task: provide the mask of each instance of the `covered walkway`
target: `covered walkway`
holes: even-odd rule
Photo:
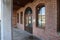
[[[60,34],[59,36],[60,30],[60,0],[31,0],[33,1],[29,0],[32,2],[30,2],[27,0],[23,1],[25,0],[21,0],[20,2],[15,0],[16,1],[12,0],[1,0],[1,10],[2,8],[1,13],[1,40],[13,40],[11,39],[16,40],[60,40]],[[45,9],[45,13],[46,17],[44,19],[45,23],[44,21],[45,25],[45,26],[42,24],[43,22],[42,23],[43,19],[42,21],[43,17],[42,19],[43,14],[42,16],[43,12],[41,15],[40,11],[40,7],[41,9],[43,7],[47,8]],[[32,11],[32,13],[33,14],[29,15],[30,13],[30,11],[27,12],[28,13],[29,12],[29,14],[26,14],[28,15],[28,19],[27,17],[25,14],[26,11],[25,10],[29,7],[30,7]],[[27,32],[25,32],[28,31],[28,27],[33,27],[31,28],[33,32],[33,35]],[[12,27],[14,27],[15,25],[17,26],[15,27],[17,27],[21,29],[14,28],[13,29],[12,31]],[[16,16],[14,15],[13,17],[13,9],[15,13],[14,14],[16,13]],[[16,19],[16,24],[15,24],[15,20],[14,22],[15,18],[16,17],[17,21]],[[32,26],[26,25],[28,24],[32,24]],[[26,28],[26,31],[23,31],[24,29],[25,28]],[[41,21],[41,24],[39,22],[37,21]],[[14,7],[12,7],[13,4]],[[43,26],[38,26],[41,25],[42,25]],[[38,36],[40,38],[37,38]],[[17,10],[17,14],[16,12]],[[13,18],[13,22],[12,20]],[[12,34],[13,31],[13,35]],[[33,36],[34,34],[35,36]],[[37,37],[35,37],[36,35]],[[35,5],[32,5],[33,4]],[[40,5],[41,4],[43,5]],[[21,19],[23,20],[20,20]],[[28,23],[27,21],[28,20]],[[30,30],[29,31],[30,33]]]

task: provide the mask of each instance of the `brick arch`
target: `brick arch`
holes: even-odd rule
[[[38,3],[40,4],[36,5],[36,7],[40,7],[45,6],[45,3]]]

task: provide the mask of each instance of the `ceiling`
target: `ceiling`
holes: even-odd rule
[[[22,7],[23,7],[27,4],[33,2],[35,0],[13,0],[13,10],[17,10]]]

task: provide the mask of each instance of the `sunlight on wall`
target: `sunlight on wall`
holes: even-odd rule
[[[0,1],[0,21],[1,19],[1,0]]]

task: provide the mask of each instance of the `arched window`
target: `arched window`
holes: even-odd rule
[[[17,13],[17,23],[19,23],[19,13]]]
[[[20,15],[20,23],[23,24],[23,12],[21,12]]]
[[[27,7],[25,11],[25,26],[29,26],[30,28],[32,25],[32,9],[29,7]]]
[[[25,11],[25,14],[32,14],[32,9],[29,7],[27,7]]]
[[[45,5],[38,5],[36,8],[36,26],[42,28],[46,27],[45,26]]]

